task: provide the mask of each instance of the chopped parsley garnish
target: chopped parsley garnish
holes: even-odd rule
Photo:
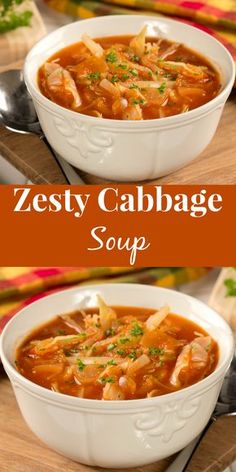
[[[132,103],[135,105],[140,105],[138,104],[144,105],[145,104],[145,100],[143,99],[132,99]]]
[[[111,343],[110,343],[107,348],[108,351],[111,351],[115,349],[116,345],[117,344]]]
[[[137,358],[137,354],[136,351],[132,351],[132,352],[128,354],[128,357],[131,359],[135,360]]]
[[[112,359],[108,361],[107,364],[108,365],[116,366],[118,364]]]
[[[122,74],[122,79],[125,80],[129,79],[129,75],[127,74]]]
[[[152,356],[159,356],[164,354],[164,349],[159,348],[155,347],[149,347],[149,354]]]
[[[119,339],[119,343],[121,344],[124,344],[130,341],[130,338],[126,337],[123,337]]]
[[[130,333],[132,336],[136,336],[143,335],[143,331],[144,332],[142,327],[136,322],[134,322],[133,325],[132,330],[131,328]]]
[[[110,376],[111,377],[107,377],[103,376],[104,377],[100,377],[98,380],[98,382],[103,384],[108,383],[114,383],[115,381],[114,377]]]
[[[140,59],[139,56],[135,55],[132,57],[132,60],[135,62],[139,62]]]
[[[64,349],[64,353],[66,357],[70,357],[71,356],[75,353],[78,353],[79,351],[79,349],[75,348],[71,348],[73,349],[65,350]]]
[[[148,73],[149,77],[152,77],[153,75],[152,71],[149,71]]]
[[[115,63],[118,59],[115,51],[110,51],[106,56],[106,62],[113,63]]]
[[[165,91],[166,87],[166,83],[163,82],[160,86],[161,87],[157,88],[158,92],[161,94],[163,94]]]
[[[101,77],[101,73],[99,72],[94,72],[87,74],[87,78],[92,80],[96,80],[95,81],[100,79]]]
[[[227,289],[226,297],[227,296],[236,296],[236,280],[235,280],[231,278],[228,278],[224,280],[224,284]]]
[[[137,75],[138,77],[138,71],[135,69],[130,69],[129,71],[132,75],[136,77]]]
[[[127,355],[126,354],[126,351],[123,349],[119,349],[116,351],[118,355],[123,356]]]
[[[117,68],[123,69],[123,70],[127,69],[127,65],[125,64],[119,64],[118,63]]]
[[[116,74],[112,76],[111,81],[113,83],[115,83],[119,81],[119,79],[118,74],[117,76]]]
[[[83,371],[85,367],[85,364],[80,360],[82,359],[77,359],[77,364],[79,371]]]

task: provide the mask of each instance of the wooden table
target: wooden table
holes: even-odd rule
[[[0,468],[1,472],[89,472],[95,472],[99,469],[81,465],[69,460],[49,449],[33,434],[32,434],[22,418],[16,403],[14,395],[9,381],[0,366]],[[223,472],[236,458],[236,418],[229,418],[227,419],[221,419],[212,427],[202,445],[192,461],[192,465],[188,468],[188,472]],[[166,468],[172,459],[170,458],[151,465],[137,469],[127,469],[127,472],[164,472]]]
[[[158,180],[147,182],[154,184],[236,184],[236,122],[235,118],[236,114],[236,93],[235,89],[225,107],[222,119],[216,134],[212,142],[204,152],[194,161],[186,167]],[[20,135],[6,130],[0,127],[0,154],[17,169],[28,179],[34,183],[41,184],[49,183],[52,184],[63,184],[67,183],[61,170],[50,152],[45,145],[38,137],[34,136]],[[82,172],[79,172],[85,183],[92,184],[105,184],[108,182]]]

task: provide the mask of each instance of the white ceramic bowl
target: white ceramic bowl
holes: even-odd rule
[[[233,338],[230,329],[224,320],[214,311],[196,299],[175,291],[148,286],[131,284],[108,284],[69,289],[42,299],[25,308],[9,322],[2,333],[0,345],[0,355],[5,369],[11,381],[20,409],[25,420],[34,433],[51,448],[74,460],[88,465],[117,468],[140,466],[166,457],[178,451],[199,434],[206,424],[214,408],[224,376],[232,358],[233,350]],[[180,391],[148,399],[120,401],[106,401],[82,399],[56,393],[36,385],[19,374],[14,365],[14,357],[16,345],[29,331],[57,314],[86,307],[96,306],[96,293],[101,294],[109,304],[156,308],[168,302],[172,311],[198,323],[218,342],[220,349],[219,362],[216,369],[211,375],[194,385]]]
[[[101,177],[121,181],[136,181],[156,178],[167,174],[187,164],[202,152],[210,142],[216,130],[225,103],[233,86],[235,74],[234,63],[229,53],[219,42],[209,35],[195,28],[183,23],[164,18],[159,18],[137,15],[123,16],[100,17],[76,22],[59,29],[45,37],[31,50],[26,59],[24,73],[25,79],[28,89],[32,96],[42,128],[49,142],[56,152],[74,166],[82,170]],[[129,121],[102,119],[79,114],[61,107],[44,97],[40,92],[37,81],[37,73],[40,66],[53,54],[62,48],[79,41],[82,33],[86,32],[93,37],[101,37],[117,35],[136,34],[144,24],[148,24],[148,35],[153,36],[158,34],[171,40],[183,43],[207,57],[218,69],[222,78],[222,89],[218,96],[206,104],[194,110],[183,114],[161,119],[147,120],[133,122]]]

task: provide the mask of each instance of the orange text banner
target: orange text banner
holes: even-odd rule
[[[187,186],[111,185],[106,186],[23,186],[15,186],[1,185],[0,193],[1,243],[0,260],[2,266],[64,266],[129,266],[213,266],[236,265],[235,228],[236,186]]]

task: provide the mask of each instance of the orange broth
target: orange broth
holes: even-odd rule
[[[24,377],[41,386],[63,394],[92,399],[114,400],[137,399],[161,395],[185,388],[203,379],[213,372],[218,362],[218,345],[201,327],[191,321],[169,312],[157,327],[151,325],[164,312],[144,308],[128,307],[109,307],[107,312],[112,318],[109,322],[108,328],[104,330],[103,320],[95,309],[58,316],[46,324],[34,330],[17,350],[16,359],[17,369]],[[180,372],[177,364],[183,362]],[[186,364],[186,354],[189,358]]]
[[[210,101],[220,92],[220,78],[218,73],[210,62],[204,57],[182,44],[174,43],[165,39],[146,37],[142,54],[136,46],[131,47],[133,37],[128,35],[99,38],[94,41],[102,47],[104,52],[102,56],[96,57],[82,41],[71,45],[57,52],[39,70],[38,81],[41,92],[49,99],[62,106],[77,112],[96,117],[123,120],[141,120],[162,118],[186,112],[196,108]],[[69,85],[68,72],[72,80]],[[67,75],[65,80],[63,69]]]

